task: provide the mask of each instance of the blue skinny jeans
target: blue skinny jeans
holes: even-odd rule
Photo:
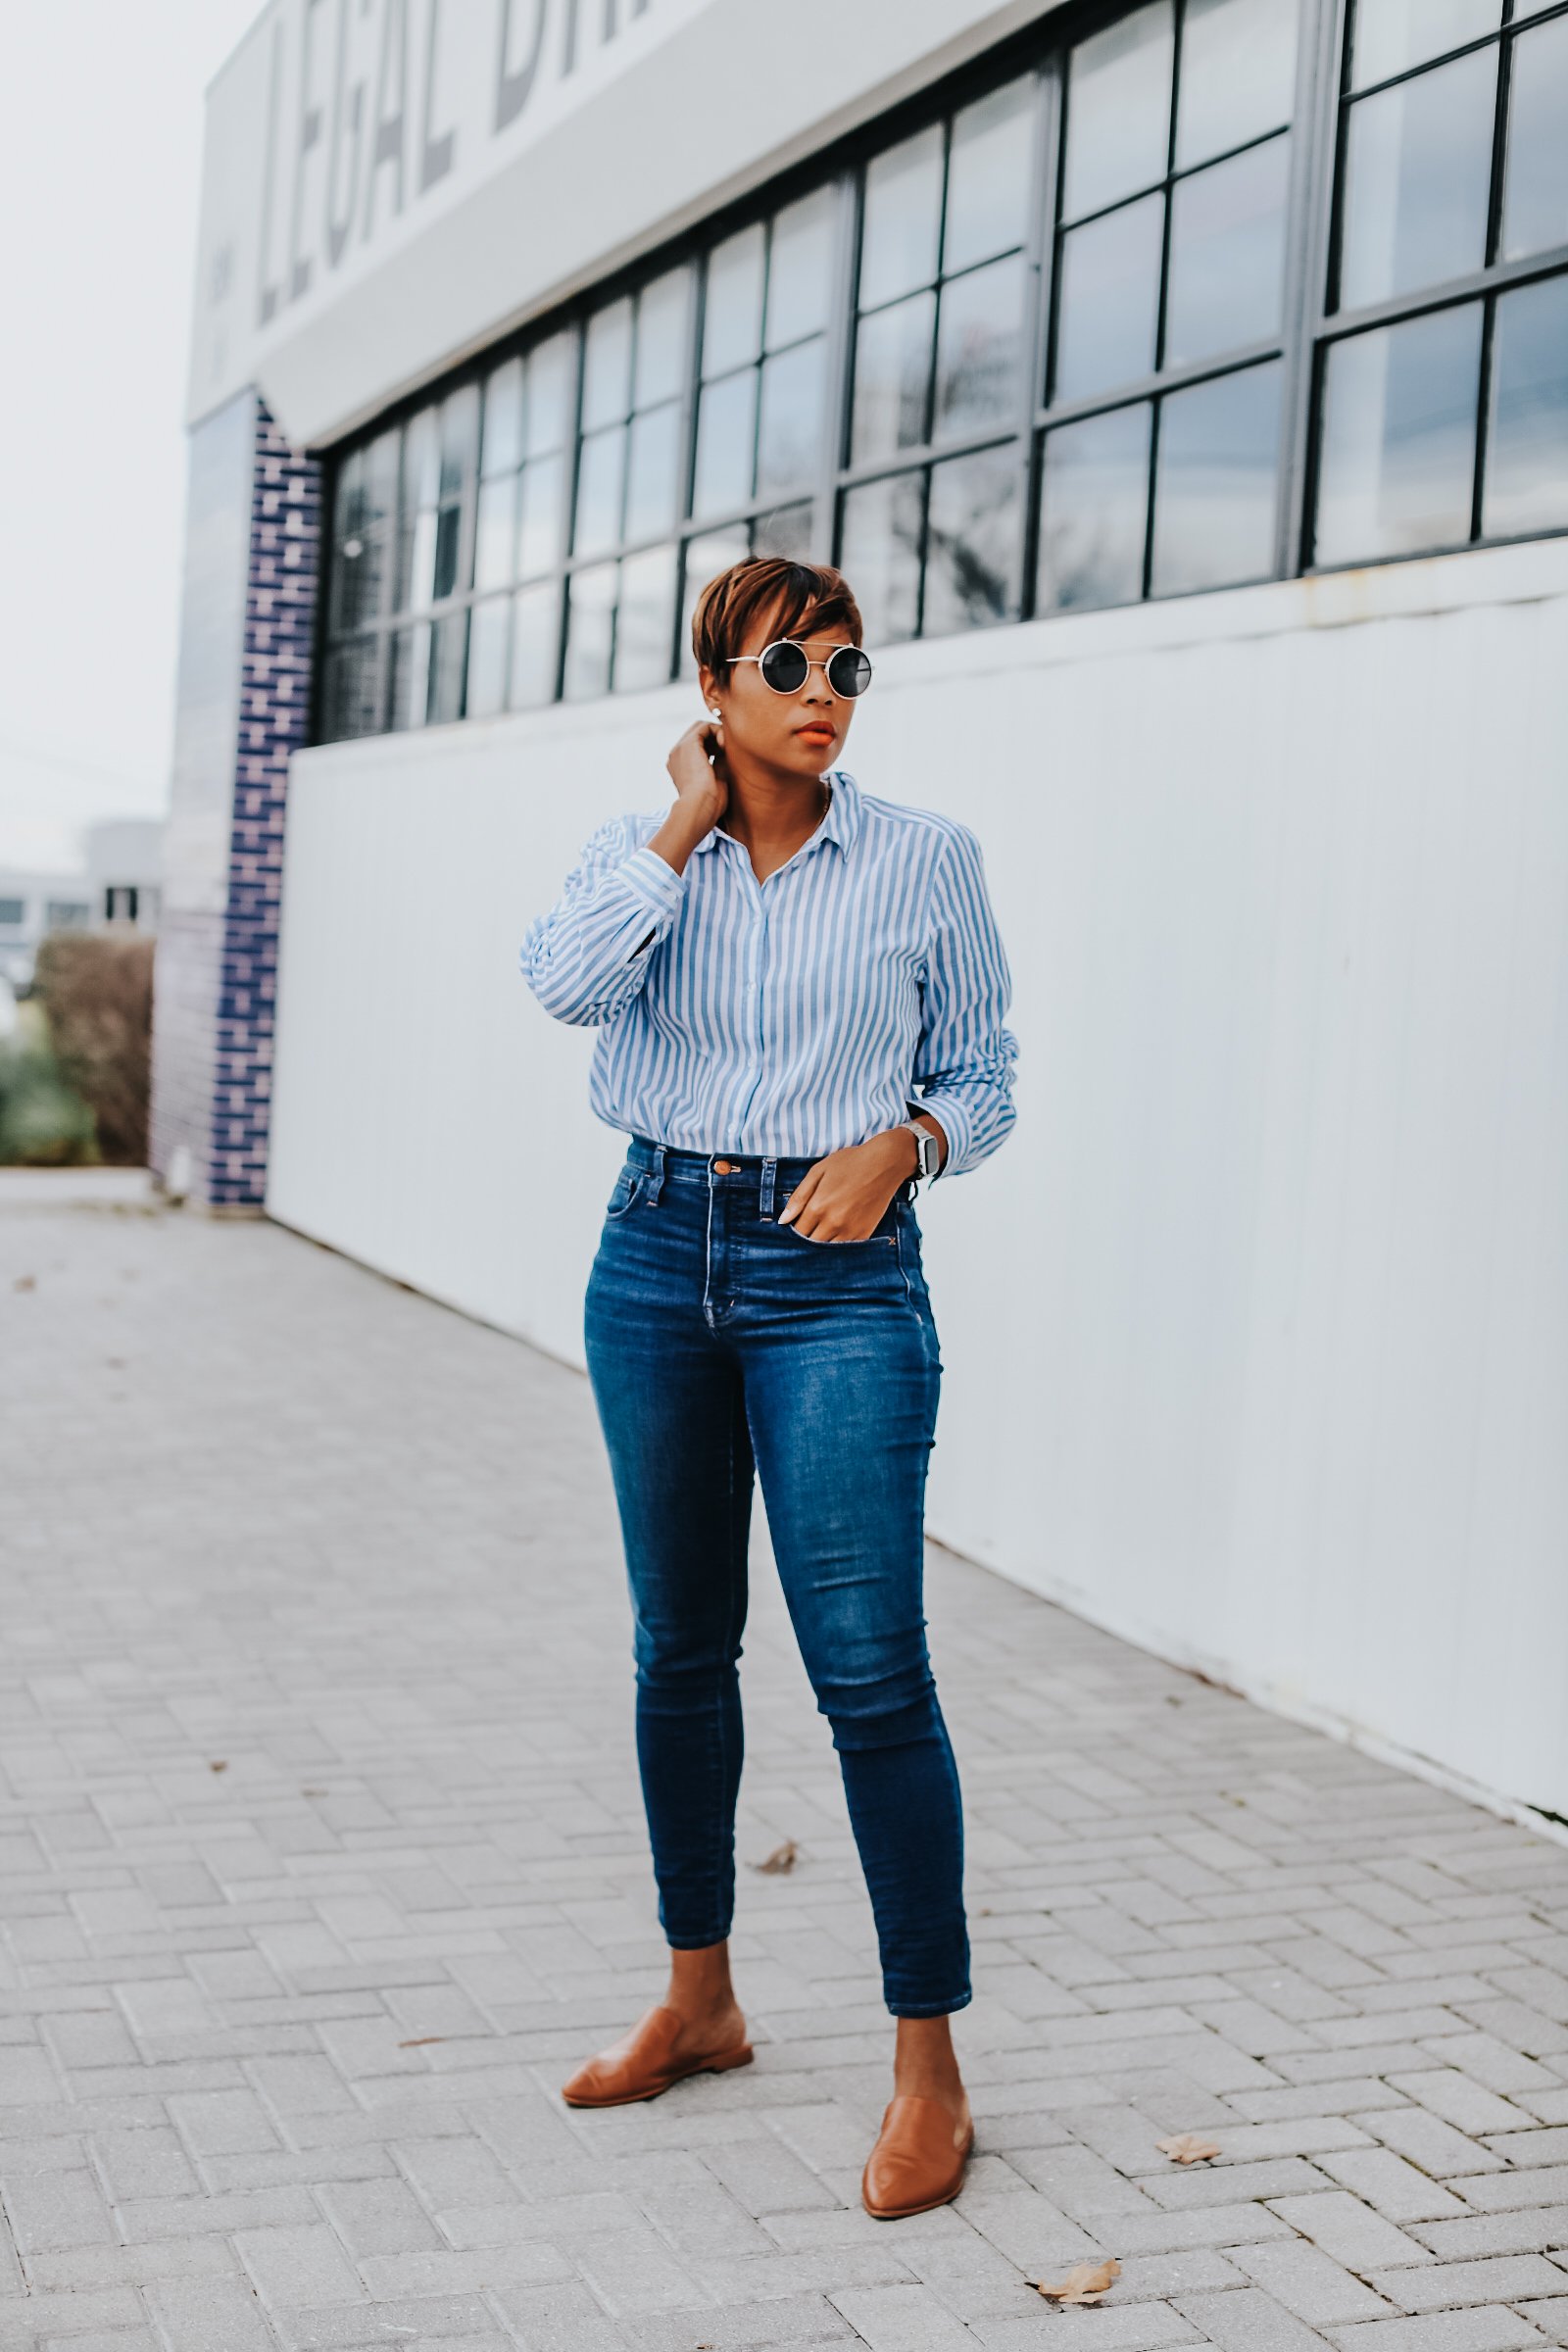
[[[663,1932],[672,1948],[704,1948],[730,1935],[735,1889],[734,1822],[744,1744],[738,1664],[748,1601],[748,1541],[755,1475],[760,1474],[784,1596],[820,1711],[828,1718],[876,1925],[886,2005],[896,2016],[945,2015],[970,2001],[959,1782],[928,1657],[923,1610],[923,1502],[942,1371],[912,1203],[901,1190],[868,1241],[816,1243],[776,1219],[811,1160],[692,1152],[634,1136],[608,1206],[585,1299],[586,1357],[617,1496],[633,1617],[637,1750]]]

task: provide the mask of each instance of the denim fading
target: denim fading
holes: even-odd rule
[[[877,1929],[885,2002],[894,2015],[947,2014],[970,2001],[960,1786],[929,1661],[923,1606],[923,1509],[942,1370],[913,1204],[902,1189],[866,1241],[816,1243],[777,1218],[812,1160],[691,1152],[634,1136],[609,1201],[585,1298],[585,1353],[617,1495],[633,1619],[637,1750],[664,1936],[674,1948],[702,1948],[730,1935],[735,1891],[734,1821],[744,1743],[739,1683],[753,1490],[760,1475],[784,1596],[820,1711],[829,1722]]]

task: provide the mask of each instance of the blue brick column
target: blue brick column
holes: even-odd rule
[[[255,475],[228,887],[218,1011],[209,1198],[214,1206],[260,1205],[265,1197],[270,1110],[284,820],[290,756],[308,740],[320,521],[320,466],[289,450],[265,407],[258,402]]]
[[[247,394],[195,438],[165,916],[155,981],[152,1162],[167,1179],[180,1146],[190,1158],[190,1199],[218,1210],[255,1210],[265,1201],[270,1110],[283,841],[289,760],[308,737],[320,526],[320,466],[288,447],[260,398]]]

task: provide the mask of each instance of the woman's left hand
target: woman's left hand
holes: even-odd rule
[[[879,1134],[860,1144],[841,1149],[812,1164],[792,1194],[778,1220],[811,1241],[824,1243],[863,1241],[872,1236],[896,1191],[915,1172],[916,1155],[912,1137],[901,1127]]]

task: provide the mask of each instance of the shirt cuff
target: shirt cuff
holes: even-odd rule
[[[947,1141],[947,1154],[934,1182],[962,1171],[973,1134],[973,1120],[967,1107],[956,1095],[929,1095],[912,1107],[913,1111],[926,1113],[940,1123]]]

